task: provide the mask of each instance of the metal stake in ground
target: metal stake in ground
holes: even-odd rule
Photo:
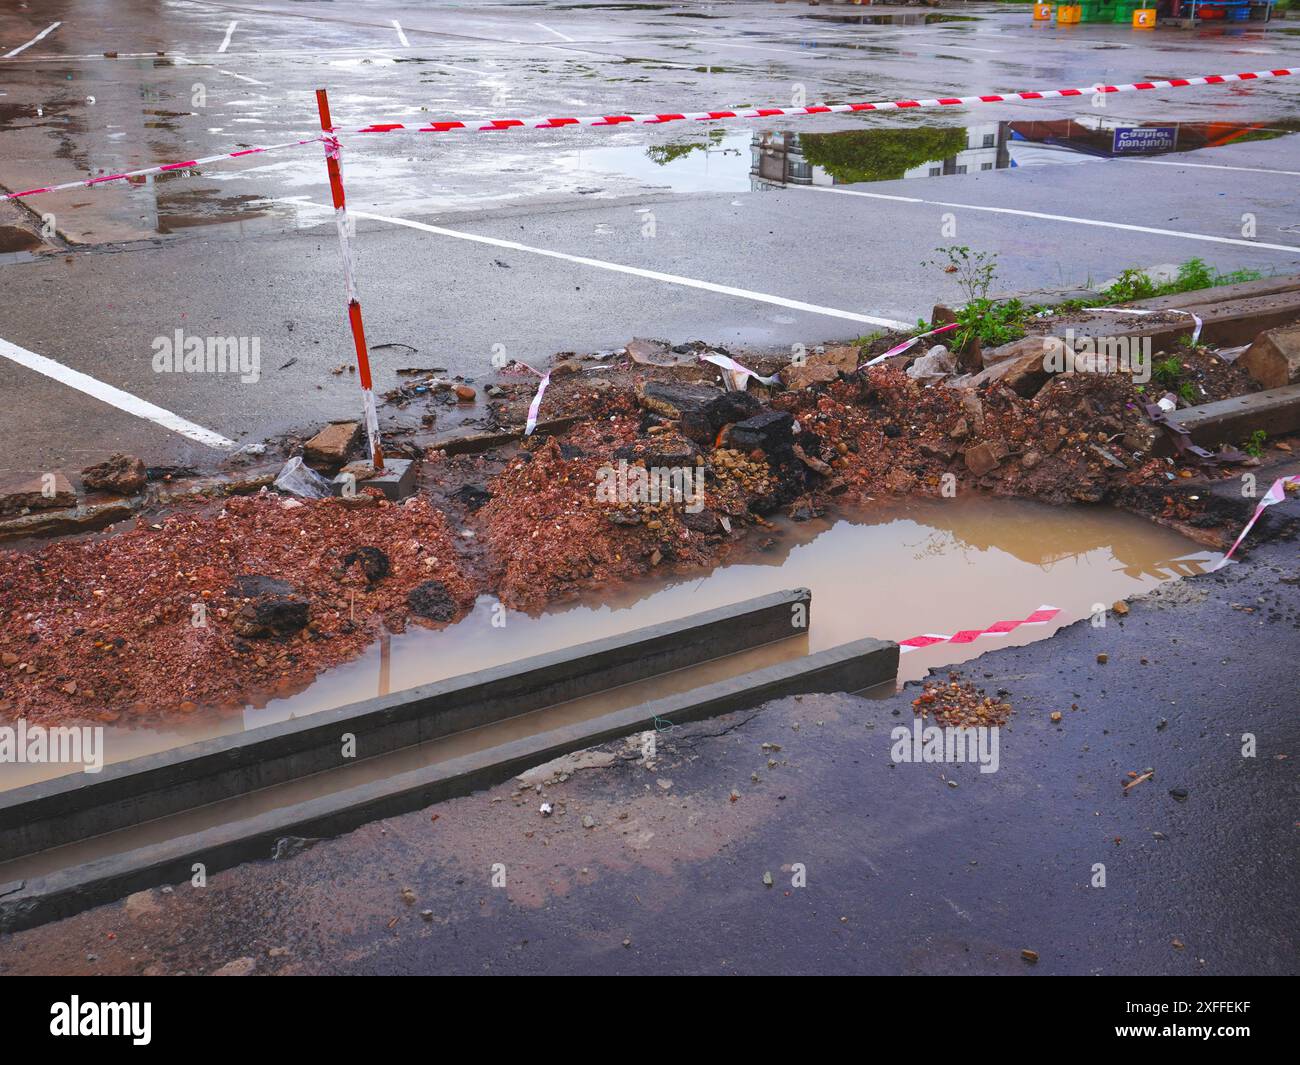
[[[382,473],[385,467],[380,438],[368,353],[355,281],[348,227],[348,219],[341,174],[340,143],[334,135],[326,89],[317,89],[316,93],[321,126],[324,133],[325,153],[332,197],[340,243],[348,305],[348,318],[354,342],[362,392],[366,428],[372,463],[376,471]]]

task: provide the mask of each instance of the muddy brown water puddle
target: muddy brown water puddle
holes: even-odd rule
[[[975,498],[890,504],[889,509],[800,524],[786,523],[771,549],[751,550],[712,572],[692,578],[641,582],[598,593],[535,617],[499,609],[486,595],[463,621],[439,632],[414,627],[379,641],[357,660],[327,672],[303,692],[194,729],[161,731],[105,728],[105,761],[118,761],[209,737],[243,731],[671,620],[783,589],[806,587],[812,590],[811,626],[806,638],[789,640],[439,741],[408,755],[420,764],[536,733],[868,636],[898,640],[921,634],[949,634],[1026,616],[1042,604],[1062,610],[1055,621],[960,645],[943,644],[903,655],[899,680],[919,679],[932,667],[964,661],[996,647],[1031,642],[1120,599],[1142,594],[1164,582],[1207,570],[1219,555],[1139,517],[1099,508],[1056,508],[1024,501]],[[65,766],[0,765],[0,788],[14,787],[67,771]],[[400,751],[389,766],[411,768]]]

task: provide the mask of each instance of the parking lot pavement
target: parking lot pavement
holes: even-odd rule
[[[1294,270],[1300,260],[1287,181],[1293,140],[1251,140],[1156,160],[1101,160],[1071,154],[1071,165],[1022,165],[943,178],[773,189],[753,179],[755,133],[785,130],[975,126],[1045,116],[1130,122],[1221,119],[1287,129],[1294,86],[1284,81],[1113,97],[1099,110],[1086,101],[1006,105],[918,115],[779,120],[709,134],[693,126],[347,140],[344,151],[350,203],[358,219],[359,274],[370,342],[416,346],[419,363],[482,378],[497,344],[511,357],[544,361],[558,350],[605,350],[639,334],[744,347],[850,338],[924,317],[935,299],[957,299],[956,285],[923,263],[938,245],[960,243],[999,255],[998,289],[1013,291],[1094,284],[1126,268],[1202,257],[1220,269]],[[587,113],[790,101],[794,93],[829,101],[1086,83],[1278,66],[1300,53],[1283,27],[1248,27],[1234,37],[1166,33],[1140,39],[1122,27],[1085,27],[1067,37],[996,5],[921,26],[844,23],[841,11],[764,4],[680,5],[666,11],[536,6],[475,12],[386,3],[343,13],[331,5],[190,3],[138,22],[98,13],[58,19],[63,5],[34,3],[0,18],[0,44],[20,48],[57,20],[60,26],[7,61],[0,107],[0,184],[12,188],[312,134],[314,86],[329,85],[338,123],[456,114]],[[3,205],[0,221],[51,232],[44,251],[0,255],[8,302],[0,316],[0,338],[238,444],[357,411],[355,377],[330,372],[350,359],[337,246],[320,152],[313,145],[239,164]],[[205,445],[89,392],[0,357],[0,386],[9,397],[5,465],[18,469],[78,466],[123,448],[162,462],[217,457]],[[262,360],[258,376],[155,373],[152,344],[180,329],[187,335],[257,338]],[[376,351],[378,388],[395,383],[393,356]]]

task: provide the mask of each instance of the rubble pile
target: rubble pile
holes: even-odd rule
[[[1260,462],[1263,449],[1292,452],[1285,440],[1231,441],[1215,455],[1189,446],[1164,419],[1169,411],[1260,390],[1260,373],[1300,375],[1300,338],[1289,324],[1233,351],[1170,342],[1144,367],[1082,373],[1048,364],[1048,338],[1035,334],[986,351],[921,345],[890,355],[903,336],[882,336],[790,354],[730,352],[704,344],[633,339],[623,350],[553,359],[536,433],[523,430],[540,379],[523,365],[507,367],[486,385],[430,377],[402,386],[389,399],[431,427],[439,405],[464,411],[463,424],[423,441],[412,424],[394,450],[419,461],[417,496],[396,506],[374,495],[323,500],[328,483],[271,492],[236,497],[205,487],[187,497],[146,492],[135,502],[153,515],[124,534],[9,552],[0,567],[0,719],[170,721],[201,711],[232,712],[303,687],[319,670],[354,657],[380,630],[455,622],[484,590],[512,609],[533,612],[588,591],[667,570],[678,572],[717,565],[742,546],[769,546],[779,520],[806,521],[837,507],[875,505],[892,496],[948,496],[974,491],[1063,503],[1112,503],[1150,516],[1216,547],[1238,523],[1229,504],[1199,488]],[[342,421],[296,441],[278,479],[266,472],[228,491],[281,489],[306,458],[330,472],[359,448],[359,425]],[[987,722],[1010,709],[958,685],[922,697],[942,723]],[[140,488],[143,463],[120,454],[82,474],[85,485],[118,492]],[[69,485],[22,481],[0,499],[18,508],[77,501]],[[1149,328],[1185,329],[1186,315],[1149,316]]]
[[[192,505],[150,525],[141,519],[132,530],[99,541],[55,542],[31,553],[7,552],[0,573],[0,722],[24,716],[32,723],[92,722],[146,724],[183,720],[200,710],[237,714],[248,700],[256,705],[303,688],[318,671],[354,657],[375,638],[381,624],[397,632],[417,613],[407,596],[427,582],[438,582],[455,606],[454,613],[437,619],[448,622],[471,607],[477,588],[462,572],[445,518],[428,500],[417,498],[398,506],[376,499],[356,510],[340,501],[300,501],[267,492],[227,501],[219,510]]]
[[[922,694],[912,702],[914,713],[922,719],[933,719],[934,723],[942,727],[999,727],[1007,723],[1013,711],[1011,704],[1000,697],[989,697],[971,681],[963,681],[960,673],[950,672],[947,681],[930,679],[924,682]]]

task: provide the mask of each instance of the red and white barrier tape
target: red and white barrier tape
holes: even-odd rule
[[[154,174],[186,169],[225,160],[317,143],[322,137],[313,138],[247,149],[185,161],[156,166],[133,171],[102,175],[94,178],[35,188],[0,195],[0,201],[16,199],[46,193],[82,188]]]
[[[699,355],[699,360],[711,363],[735,373],[746,375],[754,378],[762,384],[769,386],[779,383],[779,375],[764,376],[759,374],[727,356],[717,354]]]
[[[984,629],[978,630],[963,630],[951,635],[933,634],[926,634],[899,641],[900,653],[905,653],[942,643],[961,644],[968,644],[983,636],[1004,635],[1023,625],[1035,625],[1044,624],[1055,618],[1060,612],[1059,608],[1043,605],[1023,619],[999,621]]]
[[[1251,517],[1232,546],[1220,561],[1210,570],[1213,572],[1227,565],[1233,554],[1256,523],[1266,508],[1281,502],[1286,498],[1286,489],[1288,485],[1300,486],[1300,475],[1293,475],[1277,479],[1257,505]]]
[[[949,331],[958,328],[960,323],[954,322],[915,336],[893,347],[863,364],[859,369],[875,365],[885,360],[908,350],[922,339]]]
[[[529,436],[536,430],[541,403],[546,390],[549,385],[551,376],[550,371],[542,373],[525,363],[517,362],[522,367],[540,378],[539,386],[529,406],[526,425],[524,433],[525,437]]]
[[[1161,80],[1122,85],[1094,85],[1083,87],[917,100],[794,107],[766,107],[731,110],[565,117],[535,117],[476,120],[450,119],[414,126],[398,122],[372,124],[339,133],[383,133],[394,132],[431,133],[465,131],[492,132],[521,128],[552,129],[576,126],[612,126],[628,124],[660,124],[677,121],[713,121],[725,119],[749,119],[944,107],[1003,102],[1029,101],[1239,82],[1290,76],[1297,73],[1297,69],[1284,68],[1273,70]]]
[[[348,319],[356,356],[359,380],[363,398],[363,409],[372,465],[378,472],[386,469],[374,397],[369,356],[355,276],[342,174],[341,153],[339,141],[328,133],[332,126],[326,90],[317,90],[318,109],[323,135],[317,139],[323,142],[329,182],[339,238],[344,277]]]
[[[810,106],[794,108],[770,107],[713,111],[566,117],[546,117],[436,121],[419,127],[398,123],[376,123],[350,130],[331,130],[335,133],[432,132],[474,131],[488,132],[522,128],[554,129],[575,126],[614,126],[628,124],[660,124],[677,121],[712,121],[929,108],[1003,102],[1028,101],[1251,81],[1291,76],[1299,72],[1293,68],[1153,81],[1121,85],[1095,85],[1083,87],[925,99]],[[45,193],[86,187],[314,143],[323,138],[315,138],[281,143],[65,183],[0,194],[0,202]]]

